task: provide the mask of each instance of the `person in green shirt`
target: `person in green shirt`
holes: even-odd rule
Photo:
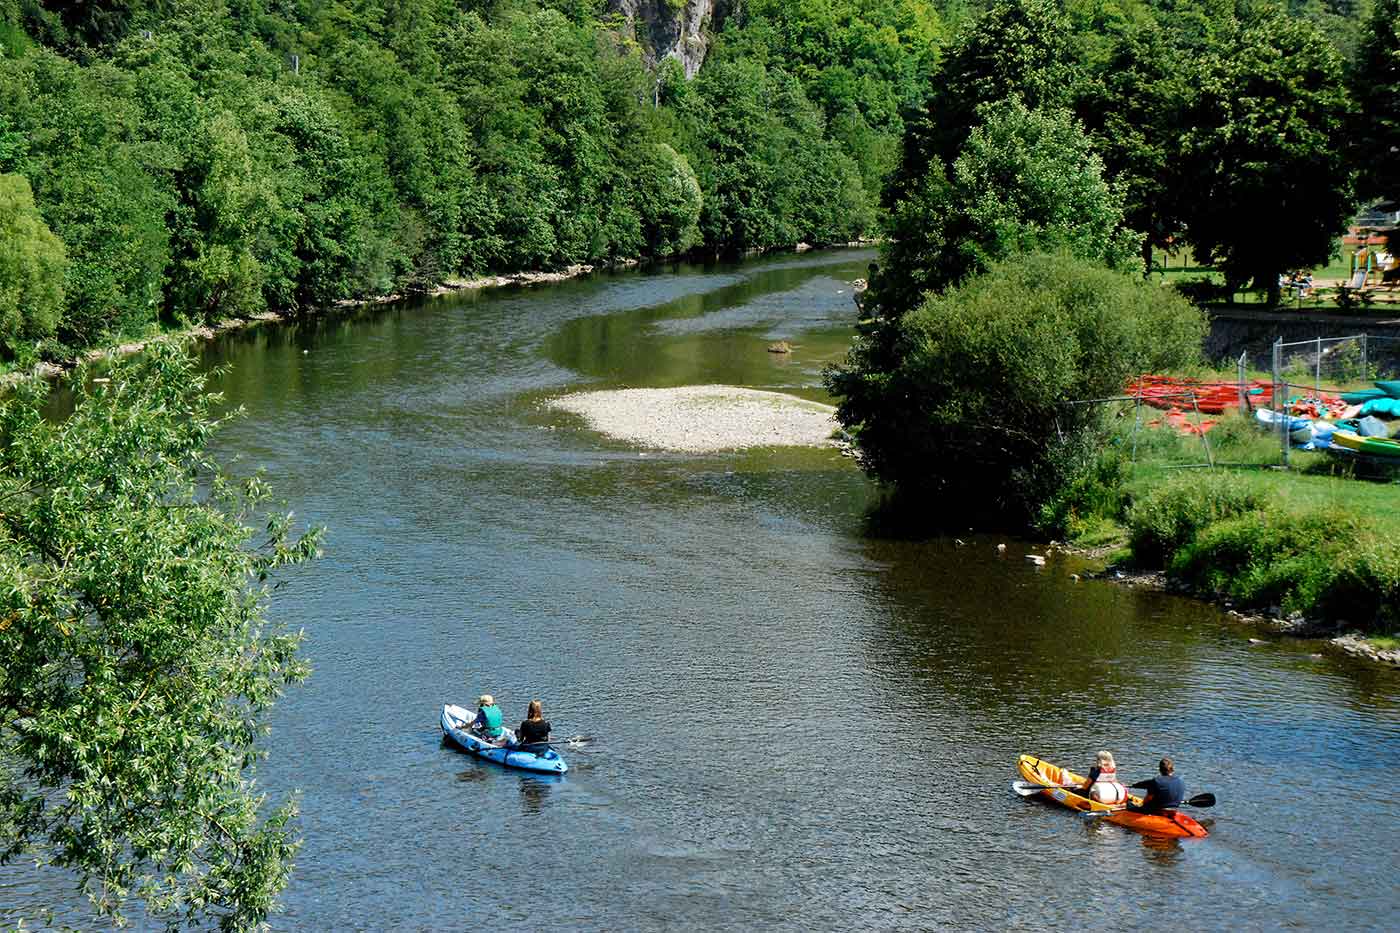
[[[504,735],[503,720],[503,714],[490,694],[484,694],[479,697],[477,714],[471,726],[472,730],[479,733],[489,741],[493,743],[499,743]]]

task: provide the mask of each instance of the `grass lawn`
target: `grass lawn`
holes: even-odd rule
[[[1184,436],[1167,426],[1162,412],[1146,407],[1141,408],[1143,424],[1134,432],[1134,409],[1129,403],[1119,419],[1111,443],[1134,458],[1123,488],[1130,500],[1140,498],[1161,483],[1187,475],[1205,476],[1213,472],[1231,472],[1245,486],[1275,499],[1282,510],[1299,513],[1317,510],[1342,510],[1368,516],[1385,535],[1400,541],[1400,469],[1390,481],[1358,479],[1349,463],[1319,451],[1290,450],[1290,470],[1280,469],[1281,447],[1278,437],[1260,429],[1254,421],[1234,411],[1220,417],[1216,427],[1205,438]],[[1127,535],[1116,519],[1087,522],[1076,535],[1076,542],[1085,547],[1101,547]],[[1207,466],[1206,442],[1217,468],[1212,472]]]

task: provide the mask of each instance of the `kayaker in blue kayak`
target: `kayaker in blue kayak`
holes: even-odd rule
[[[542,717],[542,703],[536,699],[529,702],[527,709],[527,718],[522,721],[516,733],[517,746],[523,746],[538,744],[544,744],[548,742],[551,729],[550,723]]]
[[[1127,809],[1145,813],[1157,813],[1180,806],[1185,797],[1185,785],[1181,778],[1174,773],[1174,764],[1170,758],[1164,756],[1159,763],[1159,775],[1149,779],[1132,784],[1132,788],[1145,790],[1142,805],[1129,804]]]
[[[489,741],[499,744],[504,734],[502,710],[496,705],[493,697],[489,693],[479,696],[477,714],[471,725],[472,730],[479,733]]]

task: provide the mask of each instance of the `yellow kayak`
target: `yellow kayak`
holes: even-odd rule
[[[1127,810],[1121,805],[1108,805],[1090,799],[1081,788],[1088,777],[1028,755],[1020,755],[1018,762],[1018,771],[1029,785],[1053,785],[1038,792],[1039,796],[1075,810],[1090,812],[1107,811],[1104,820],[1150,835],[1178,837],[1206,837],[1208,831],[1190,816],[1172,809],[1158,813],[1141,813]],[[1129,794],[1128,801],[1140,806],[1143,798]]]

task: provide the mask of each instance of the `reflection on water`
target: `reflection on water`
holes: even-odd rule
[[[964,542],[891,540],[864,533],[873,491],[851,463],[832,451],[776,450],[707,457],[643,456],[539,408],[541,399],[583,386],[730,382],[821,397],[819,371],[850,339],[849,280],[865,273],[868,251],[589,278],[555,287],[481,294],[234,336],[210,354],[234,365],[222,388],[250,413],[223,435],[220,453],[263,468],[302,518],[331,527],[326,559],[293,571],[272,604],[278,619],[305,630],[313,678],[278,705],[260,784],[275,799],[299,787],[305,842],[274,929],[463,929],[524,922],[585,929],[838,929],[968,927],[1386,927],[1399,904],[1393,839],[1400,803],[1375,791],[1400,764],[1400,683],[1395,676],[1285,643],[1258,647],[1213,609],[1166,595],[1071,579],[1072,564],[1027,565],[1015,540],[963,534]],[[1113,749],[1127,778],[1146,776],[1162,753],[1174,756],[1191,792],[1217,793],[1210,839],[1163,844],[1010,793],[1018,753],[1082,766],[1100,748]],[[442,702],[466,700],[492,691],[513,718],[540,697],[569,758],[570,774],[549,781],[476,760],[442,743],[436,724]],[[12,866],[0,870],[0,920],[41,903],[80,923],[67,882]],[[765,351],[779,335],[797,348],[790,361]]]

